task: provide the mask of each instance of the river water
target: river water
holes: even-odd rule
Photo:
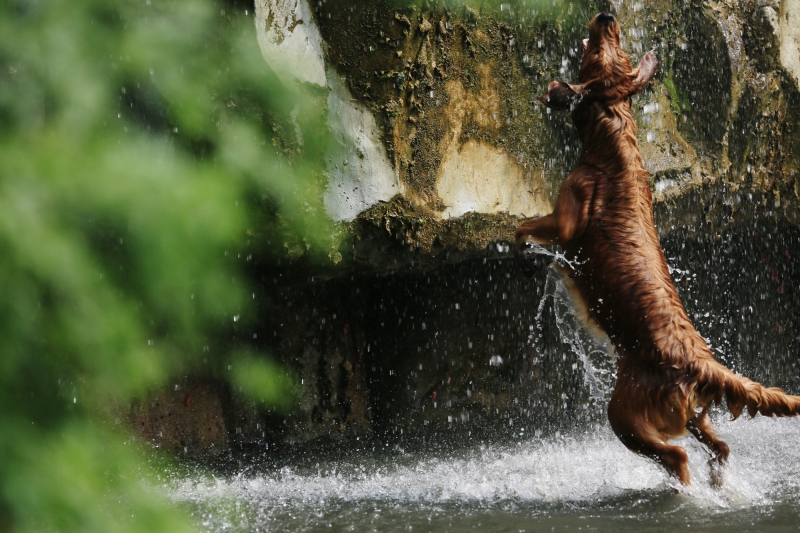
[[[718,431],[732,449],[722,488],[711,488],[704,449],[691,438],[680,441],[689,451],[693,485],[681,487],[656,464],[626,450],[603,421],[592,429],[540,438],[522,438],[504,445],[477,445],[441,452],[406,452],[396,449],[375,450],[371,445],[321,461],[293,461],[222,477],[209,474],[177,475],[168,488],[173,499],[183,503],[206,532],[323,531],[512,531],[795,531],[800,529],[800,419],[764,419],[728,421],[717,415]]]

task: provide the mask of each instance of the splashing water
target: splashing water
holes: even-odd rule
[[[609,531],[795,531],[800,520],[800,420],[763,418],[729,422],[721,411],[712,414],[720,436],[730,445],[731,453],[722,488],[711,488],[707,450],[691,436],[677,441],[689,454],[692,486],[682,486],[654,461],[633,454],[621,444],[598,409],[598,418],[591,428],[569,429],[546,438],[523,437],[510,444],[479,445],[441,452],[376,451],[368,445],[333,460],[311,458],[262,468],[258,473],[248,472],[219,477],[201,473],[174,477],[165,488],[172,499],[184,505],[207,532],[316,531]],[[615,382],[615,361],[609,339],[595,336],[581,323],[579,305],[572,297],[569,279],[564,277],[557,266],[551,264],[535,321],[541,332],[544,320],[554,319],[560,338],[581,364],[585,382],[596,405],[604,408]],[[565,257],[540,247],[531,251],[547,254],[563,264]]]
[[[259,472],[220,477],[200,473],[173,479],[167,488],[171,498],[186,505],[206,532],[306,531],[556,531],[585,529],[595,531],[673,531],[677,529],[711,531],[780,531],[797,529],[800,491],[800,420],[763,418],[729,422],[721,412],[713,414],[719,433],[731,446],[731,458],[725,470],[723,488],[711,488],[707,450],[692,437],[676,441],[689,452],[692,486],[682,487],[656,463],[627,451],[610,429],[604,416],[594,427],[542,439],[533,437],[508,445],[474,446],[444,453],[418,453],[376,452],[368,447],[334,460],[321,460],[312,466],[288,462]],[[612,350],[608,344],[588,334],[575,317],[575,306],[565,279],[551,266],[536,321],[541,324],[547,303],[551,301],[559,333],[584,367],[587,385],[599,403],[609,396],[614,382]]]
[[[415,530],[444,531],[468,528],[490,532],[509,527],[532,531],[545,524],[558,530],[583,521],[597,530],[614,529],[642,530],[667,531],[693,524],[706,531],[741,523],[742,515],[763,522],[755,531],[795,513],[794,506],[800,492],[800,448],[793,444],[800,438],[800,424],[788,419],[777,420],[760,417],[752,421],[718,422],[722,434],[732,447],[731,460],[725,472],[725,485],[720,489],[710,488],[706,452],[691,438],[679,443],[687,447],[694,484],[689,487],[678,486],[659,466],[626,450],[606,425],[587,433],[521,442],[511,446],[478,447],[445,457],[409,454],[389,458],[357,453],[343,460],[317,464],[315,468],[285,466],[259,475],[241,475],[220,479],[208,475],[174,480],[169,488],[173,499],[188,504],[206,531],[316,531],[321,529],[399,531]]]
[[[579,317],[581,313],[576,310],[577,305],[569,286],[569,282],[555,265],[551,265],[548,270],[543,297],[540,301],[536,317],[537,328],[541,331],[544,318],[543,314],[548,302],[552,302],[554,319],[562,341],[568,344],[571,353],[576,354],[584,370],[584,379],[590,390],[590,397],[596,400],[609,400],[616,378],[615,357],[612,345],[604,333],[596,328],[586,328]],[[539,247],[555,257],[563,257]]]
[[[527,254],[531,254],[542,255],[552,257],[557,264],[569,266],[574,268],[580,265],[581,263],[569,260],[566,256],[554,249],[549,249],[532,241],[527,241],[524,246],[524,248],[520,253]]]

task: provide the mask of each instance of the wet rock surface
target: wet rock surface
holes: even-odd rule
[[[552,79],[576,80],[584,21],[599,10],[612,10],[620,19],[625,47],[633,59],[654,48],[661,69],[652,86],[633,102],[642,155],[652,175],[657,227],[679,291],[692,320],[723,363],[749,377],[799,394],[800,283],[798,201],[800,150],[796,20],[798,3],[665,1],[565,6],[556,17],[516,2],[497,10],[476,4],[423,3],[402,7],[385,1],[292,3],[259,0],[257,25],[263,48],[275,44],[294,51],[302,44],[320,52],[298,82],[324,85],[336,143],[330,157],[326,205],[348,234],[337,254],[337,266],[257,259],[250,269],[257,287],[258,316],[238,327],[235,338],[277,358],[296,375],[300,399],[294,411],[279,414],[242,400],[226,386],[215,389],[202,420],[221,418],[214,446],[257,452],[367,441],[403,445],[412,437],[434,441],[549,431],[565,423],[588,424],[605,414],[604,392],[613,385],[613,358],[607,346],[575,323],[547,256],[533,258],[531,279],[521,277],[507,245],[520,218],[548,213],[563,178],[574,165],[581,146],[567,115],[549,112],[535,101]],[[164,393],[137,413],[134,424],[154,443],[167,403],[181,400]],[[188,428],[200,422],[181,419],[162,444],[178,451],[182,442],[205,443]],[[292,44],[289,33],[302,26],[303,38]]]
[[[623,45],[634,61],[650,48],[659,56],[660,70],[650,89],[633,101],[643,158],[652,175],[657,202],[717,181],[781,198],[796,197],[800,147],[795,125],[800,114],[796,60],[796,34],[791,23],[798,7],[791,1],[771,4],[751,1],[693,2],[654,1],[612,4],[558,4],[549,12],[520,2],[500,5],[432,3],[402,5],[375,0],[367,2],[317,2],[304,6],[302,36],[314,35],[321,51],[310,60],[313,67],[321,58],[328,73],[331,110],[342,100],[373,117],[374,125],[359,128],[381,144],[385,156],[364,148],[358,134],[341,140],[329,163],[330,183],[326,203],[334,218],[352,222],[351,231],[357,236],[382,203],[411,205],[430,242],[442,238],[447,228],[439,222],[480,214],[484,219],[537,216],[549,212],[560,182],[574,166],[580,147],[568,115],[549,111],[536,101],[553,79],[576,80],[585,21],[600,9],[613,12],[620,18]],[[264,3],[257,15],[257,27],[266,35],[285,36],[298,29],[278,17],[291,4],[298,13],[301,1]],[[464,248],[483,249],[487,232],[461,231]],[[331,111],[330,120],[334,132],[349,128],[344,114]],[[508,225],[494,223],[493,240],[509,239]],[[270,39],[262,38],[262,49],[269,60]],[[349,141],[354,147],[349,156],[339,153]]]
[[[213,380],[194,377],[178,379],[169,390],[161,391],[144,401],[135,402],[127,409],[120,409],[120,413],[137,432],[140,438],[149,445],[180,455],[216,455],[229,451],[230,440],[223,403],[226,397],[224,385]]]

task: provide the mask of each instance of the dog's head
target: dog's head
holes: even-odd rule
[[[544,104],[555,109],[569,109],[573,111],[584,102],[599,101],[610,104],[627,98],[640,91],[652,80],[658,65],[655,55],[651,52],[645,54],[637,68],[632,67],[630,60],[620,45],[620,27],[614,16],[606,13],[601,13],[594,17],[589,25],[589,38],[585,40],[579,73],[579,85],[572,85],[562,81],[551,82],[546,93],[540,98]]]
[[[620,28],[614,16],[606,13],[601,13],[594,17],[589,26],[589,37],[585,42],[585,47],[582,57],[579,75],[579,82],[583,84],[595,82],[610,86],[618,86],[627,83],[633,70],[630,60],[620,45]]]

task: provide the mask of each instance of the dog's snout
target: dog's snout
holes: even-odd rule
[[[597,22],[602,23],[608,24],[613,23],[617,20],[615,18],[612,14],[606,13],[600,13],[597,17]]]

